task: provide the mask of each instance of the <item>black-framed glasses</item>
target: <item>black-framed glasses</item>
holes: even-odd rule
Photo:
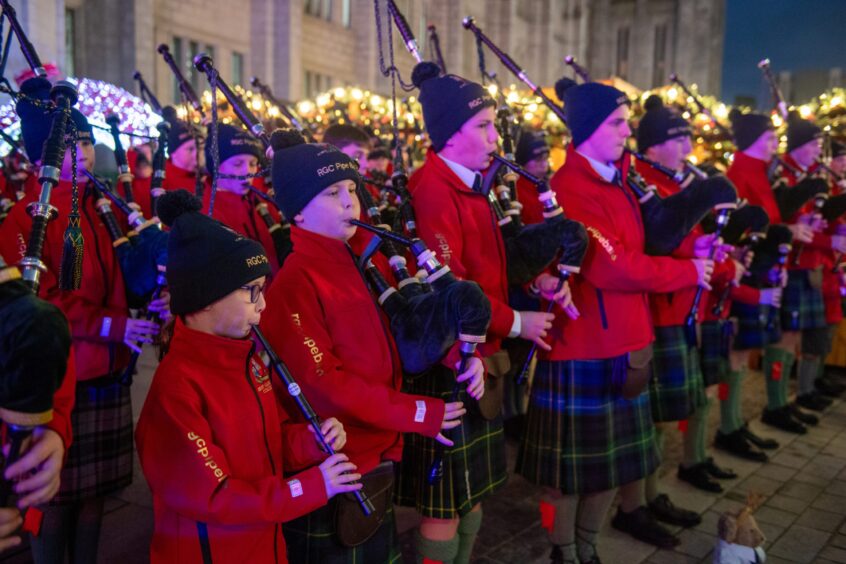
[[[258,284],[242,286],[239,288],[250,292],[250,302],[254,304],[258,302],[260,295],[262,295],[266,287],[266,283],[259,285]]]

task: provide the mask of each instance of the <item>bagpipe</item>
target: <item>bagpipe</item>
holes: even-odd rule
[[[291,127],[297,130],[310,142],[315,142],[314,136],[310,129],[304,126],[298,118],[293,113],[288,106],[277,99],[273,94],[269,86],[263,83],[257,76],[253,76],[249,83],[262,94],[263,98],[278,108],[279,111],[289,123]]]
[[[194,59],[193,63],[195,68],[206,75],[211,87],[213,99],[219,89],[231,106],[234,112],[254,137],[260,141],[266,150],[272,146],[270,138],[261,121],[257,119],[244,102],[229,86],[220,76],[211,57],[204,53],[200,53]],[[267,204],[271,204],[276,208],[275,202],[264,194],[248,185],[250,191],[260,197],[263,201],[256,204],[256,211],[270,232],[280,267],[292,248],[290,236],[290,225],[283,215],[281,222],[276,222],[270,213]],[[212,152],[214,172],[212,179],[212,191],[208,214],[212,214],[217,184],[218,170],[218,155],[217,146],[212,146]],[[216,143],[217,114],[216,104],[212,104],[211,113],[210,137],[209,142]]]
[[[745,200],[741,200],[736,209],[731,215],[726,225],[722,230],[721,237],[726,244],[734,246],[739,252],[739,261],[745,268],[749,266],[749,261],[755,248],[766,238],[769,225],[769,218],[766,212],[762,207],[748,204]],[[728,284],[721,293],[712,311],[715,316],[721,316],[731,291],[732,284]]]
[[[140,98],[151,106],[154,112],[160,115],[163,113],[163,108],[157,98],[150,89],[146,83],[140,71],[136,70],[133,75],[133,79],[138,82]]]
[[[158,217],[157,206],[160,197],[164,195],[165,191],[163,185],[166,175],[166,153],[168,141],[168,136],[171,125],[167,120],[163,120],[156,125],[159,135],[156,150],[153,155],[152,167],[153,171],[150,182],[150,207],[153,217]]]
[[[792,233],[784,224],[769,225],[766,238],[755,247],[755,254],[749,269],[749,275],[750,285],[762,288],[775,288],[781,286],[783,274],[786,269],[788,258],[792,250]],[[772,309],[777,309],[770,305],[770,314],[766,323],[768,330],[772,330],[774,326],[774,317]]]
[[[269,366],[280,379],[283,385],[300,410],[303,416],[312,428],[316,437],[320,440],[323,450],[330,456],[336,452],[325,439],[320,427],[320,420],[287,367],[282,361],[258,327],[254,325],[251,331],[267,354],[269,361]],[[369,516],[376,510],[363,489],[352,493],[358,502],[365,517]]]
[[[109,125],[110,131],[115,147],[113,152],[118,171],[117,181],[122,188],[124,200],[132,207],[137,209],[141,207],[135,202],[132,185],[133,178],[129,166],[126,152],[120,139],[120,129],[119,131],[120,117],[116,114],[110,114],[105,117],[105,122]]]

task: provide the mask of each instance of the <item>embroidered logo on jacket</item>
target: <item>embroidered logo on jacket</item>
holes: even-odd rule
[[[250,373],[258,386],[256,391],[263,393],[267,393],[271,391],[272,387],[269,374],[263,365],[254,358],[250,361]]]
[[[204,460],[204,464],[218,481],[218,484],[228,477],[218,466],[210,454],[209,449],[205,440],[194,432],[190,431],[187,434],[188,439],[193,442],[197,453]]]
[[[307,336],[303,331],[299,313],[292,313],[291,316],[293,323],[297,326],[299,335],[302,337],[302,342],[311,356],[315,364],[315,376],[323,376],[325,373],[322,367],[323,353],[319,348],[314,340]]]
[[[617,256],[613,246],[608,240],[607,238],[603,236],[599,230],[589,225],[586,230],[608,254],[613,262],[617,260]]]

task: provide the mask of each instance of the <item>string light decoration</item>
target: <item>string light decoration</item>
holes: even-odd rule
[[[130,134],[121,136],[121,141],[125,147],[142,143],[159,136],[155,126],[162,120],[150,107],[138,97],[115,85],[94,79],[70,77],[66,79],[77,87],[80,99],[75,107],[92,123],[95,143],[101,143],[113,149],[114,143],[105,120],[106,115],[116,114],[121,118],[120,131]],[[13,138],[18,138],[20,131],[20,124],[13,102],[0,106],[0,127]],[[0,153],[4,154],[11,149],[6,143],[0,143]]]

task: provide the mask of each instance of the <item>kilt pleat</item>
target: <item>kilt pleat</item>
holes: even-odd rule
[[[733,345],[735,350],[763,349],[766,345],[781,341],[781,317],[780,310],[767,305],[753,305],[734,302],[732,306],[731,315],[737,318],[738,326]]]
[[[416,434],[405,434],[402,462],[397,465],[395,500],[398,505],[414,507],[422,516],[441,519],[447,519],[467,514],[474,506],[504,486],[507,479],[505,444],[501,416],[489,421],[483,418],[473,407],[474,400],[462,392],[460,398],[467,408],[467,413],[461,419],[461,425],[449,431],[447,435],[456,444],[445,451],[443,479],[437,484],[430,486],[426,479],[435,451],[436,440]],[[404,389],[407,393],[437,397],[449,402],[455,377],[453,371],[439,366],[424,375],[406,382]]]
[[[701,324],[700,352],[703,381],[706,387],[725,381],[730,371],[729,355],[731,350],[734,333],[734,328],[731,320],[724,320],[709,321]]]
[[[531,391],[525,434],[518,453],[516,472],[537,485],[560,489],[565,495],[584,494],[613,489],[651,474],[660,465],[660,455],[656,446],[649,399],[646,390],[633,400],[624,399],[616,393],[613,381],[616,366],[621,359],[606,359],[594,361],[539,361]]]
[[[133,423],[130,388],[119,383],[114,375],[77,383],[75,404],[71,413],[73,440],[67,454],[67,460],[61,471],[61,484],[59,494],[49,503],[54,504],[71,503],[112,494],[132,483],[133,469]]]
[[[339,543],[336,536],[335,516],[337,509],[337,496],[324,506],[302,517],[283,524],[283,531],[287,548],[288,562],[300,564],[350,564],[379,563],[392,564],[401,562],[401,553],[397,537],[393,505],[389,504],[382,524],[373,536],[364,543],[354,548],[347,548]]]
[[[653,374],[649,384],[650,403],[654,421],[659,422],[677,421],[686,419],[694,410],[705,402],[704,387],[698,349],[688,346],[684,326],[670,326],[668,327],[655,327],[655,340],[653,344]]]
[[[781,310],[782,329],[786,331],[796,331],[810,329],[820,329],[826,327],[825,307],[821,288],[815,287],[811,284],[812,271],[806,270],[793,270],[788,272],[788,283],[784,289]]]

